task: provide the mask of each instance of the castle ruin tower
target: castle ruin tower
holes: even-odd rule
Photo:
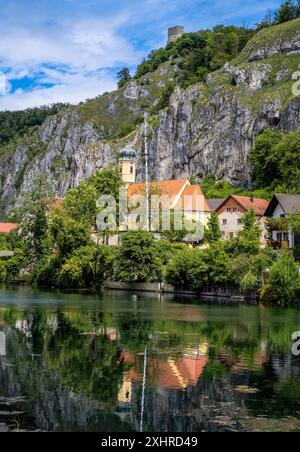
[[[136,179],[136,169],[137,155],[135,150],[129,145],[128,145],[119,152],[119,159],[120,171],[121,177],[127,188],[131,183],[135,183]]]
[[[168,29],[168,44],[174,42],[184,34],[184,27],[182,26],[177,25]]]

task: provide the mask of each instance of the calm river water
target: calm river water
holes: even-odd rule
[[[268,308],[233,304],[227,306],[195,300],[177,299],[119,293],[107,293],[101,296],[39,292],[26,288],[0,289],[0,431],[20,430],[113,432],[118,431],[139,431],[143,417],[142,430],[162,432],[235,431],[270,431],[283,430],[300,431],[300,359],[291,354],[292,333],[300,330],[300,311],[295,309]]]

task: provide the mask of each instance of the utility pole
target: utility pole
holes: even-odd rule
[[[147,348],[146,346],[144,353],[144,366],[143,375],[142,392],[141,409],[140,428],[140,432],[143,432],[144,426],[144,418],[145,398],[145,391],[146,385],[147,365]]]
[[[148,135],[147,137],[148,129],[148,114],[147,111],[144,115],[144,142],[145,162],[145,172],[146,192],[146,227],[148,232],[150,232],[150,217],[149,196],[149,178],[148,157]]]

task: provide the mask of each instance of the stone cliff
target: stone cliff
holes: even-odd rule
[[[239,57],[227,64],[220,70],[208,76],[206,83],[200,83],[185,89],[175,85],[168,107],[154,113],[153,107],[158,106],[163,92],[174,79],[174,75],[178,69],[174,63],[164,63],[155,72],[130,81],[121,89],[75,107],[71,107],[55,116],[49,117],[38,130],[31,131],[22,141],[17,143],[0,156],[0,189],[2,210],[7,211],[16,199],[29,189],[35,177],[42,172],[58,196],[63,196],[67,191],[98,170],[116,165],[118,149],[130,142],[139,154],[138,177],[143,178],[142,140],[143,128],[141,123],[144,111],[150,111],[150,167],[153,179],[177,178],[195,175],[200,178],[212,174],[219,178],[223,178],[235,185],[249,185],[251,178],[251,169],[247,157],[256,136],[265,128],[277,129],[287,133],[300,127],[300,98],[293,95],[292,87],[294,82],[291,78],[300,65],[300,20],[291,21],[288,30],[276,26],[258,33],[247,45]]]

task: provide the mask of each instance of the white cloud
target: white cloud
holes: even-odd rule
[[[13,93],[0,97],[0,110],[17,110],[59,102],[76,104],[77,103],[88,98],[93,98],[106,91],[112,91],[115,87],[115,80],[107,74],[103,73],[89,76],[80,75],[80,74],[60,76],[58,72],[59,83],[50,88],[37,88],[31,91],[24,91],[20,89]],[[64,84],[63,82],[62,78],[65,78]]]
[[[0,96],[3,96],[7,94],[10,88],[6,75],[2,72],[0,72]]]
[[[251,3],[240,0],[213,0],[209,3],[202,0],[146,0],[142,1],[138,0],[65,0],[12,0],[8,1],[0,0],[1,13],[0,20],[0,109],[16,109],[56,102],[67,102],[76,103],[114,88],[115,82],[113,76],[107,71],[123,65],[134,66],[151,49],[165,44],[167,27],[181,22],[190,31],[214,25],[218,22],[251,16],[277,4],[281,0],[255,0]],[[44,84],[55,85],[51,87],[41,86]],[[15,91],[11,92],[11,82]]]

